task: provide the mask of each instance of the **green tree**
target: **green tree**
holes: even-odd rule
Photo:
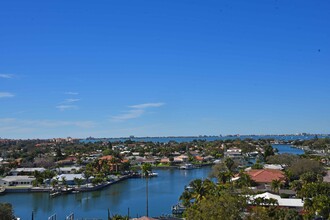
[[[254,181],[252,180],[250,176],[242,171],[241,171],[239,175],[240,178],[235,182],[237,187],[240,188],[251,187],[249,186],[255,185]]]
[[[324,219],[328,219],[329,218],[330,210],[330,197],[326,195],[319,195],[315,197],[313,197],[312,202],[313,211],[324,218]]]
[[[271,188],[275,193],[279,193],[280,187],[281,189],[281,184],[282,184],[280,180],[276,179],[272,180],[271,184]]]
[[[266,161],[269,156],[273,156],[274,154],[274,150],[271,145],[267,145],[266,147],[265,145],[264,152],[263,157],[264,155],[264,157]]]
[[[67,181],[65,176],[62,176],[61,179],[62,186],[65,186],[67,189],[68,187]]]
[[[108,218],[110,220],[128,220],[130,219],[126,216],[124,216],[116,214],[114,215],[113,216]]]
[[[232,159],[228,157],[227,157],[224,162],[227,168],[230,172],[234,172],[235,168],[236,170],[236,165],[233,159]]]
[[[219,163],[213,166],[209,176],[212,178],[217,178],[218,182],[224,184],[230,182],[231,178],[233,175],[233,174],[230,169],[229,169],[227,165],[232,168],[233,166],[229,159],[227,162],[227,164],[224,162]]]
[[[74,178],[75,185],[76,184],[78,187],[79,189],[80,187],[84,182],[84,180],[80,178]]]
[[[303,173],[300,177],[300,179],[303,183],[304,184],[314,182],[316,182],[318,178],[317,179],[317,174],[315,173],[309,172],[305,172],[307,173]]]
[[[207,195],[211,194],[216,194],[216,190],[217,190],[216,186],[211,180],[207,179],[203,181],[200,179],[194,179],[185,190],[180,197],[181,202],[182,200],[183,205],[188,206],[192,203],[198,203],[202,200],[206,199]]]
[[[52,188],[55,188],[58,184],[58,178],[54,179],[53,180],[52,178],[51,183]]]
[[[293,178],[295,179],[299,179],[300,175],[304,174],[305,173],[310,172],[318,174],[322,174],[324,170],[323,166],[317,161],[309,159],[303,158],[293,162],[289,168],[288,168],[292,174]]]
[[[302,182],[299,180],[295,180],[291,182],[290,182],[289,186],[290,184],[290,189],[295,190],[293,191],[299,192],[302,188]]]
[[[198,203],[196,203],[189,207],[187,209],[184,214],[185,218],[191,220],[238,220],[243,219],[242,213],[246,206],[246,199],[238,195],[230,193],[223,191],[220,196],[209,195],[207,199],[202,200]]]
[[[9,203],[0,203],[0,220],[12,220],[14,216],[14,212],[11,204]]]
[[[252,208],[248,214],[245,219],[248,220],[266,220],[270,219],[269,216],[268,209],[265,207],[260,206],[256,206]]]
[[[290,154],[286,154],[287,153],[283,154],[279,154],[270,156],[267,157],[267,163],[274,164],[283,165],[283,169],[285,166],[289,166],[294,162],[296,161],[300,158],[296,155]]]
[[[88,188],[88,185],[90,177],[92,177],[92,176],[94,172],[94,168],[92,164],[90,163],[88,164],[87,164],[83,172],[84,177],[86,180],[87,186]]]

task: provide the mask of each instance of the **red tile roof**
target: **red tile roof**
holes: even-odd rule
[[[274,180],[279,180],[284,181],[285,177],[284,172],[280,171],[281,170],[264,169],[258,170],[250,170],[246,172],[251,178],[253,180],[257,183],[270,183]]]
[[[199,161],[203,161],[203,157],[197,155],[196,157],[195,155],[195,159]]]

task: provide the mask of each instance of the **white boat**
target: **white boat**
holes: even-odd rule
[[[180,215],[184,213],[183,212],[186,210],[186,206],[185,208],[182,204],[178,203],[180,204],[177,204],[173,206],[172,207],[172,214],[176,215]]]
[[[149,172],[149,177],[154,177],[158,176],[158,173],[152,172],[150,174]]]
[[[59,191],[55,191],[57,192],[52,192],[48,195],[53,198],[61,195],[62,193]]]
[[[148,172],[148,177],[157,177],[158,175],[158,173],[152,172]],[[142,174],[141,176],[144,177],[146,176]]]
[[[195,168],[194,167],[194,165],[190,164],[183,164],[185,165],[181,165],[179,168],[179,169],[183,169],[187,170]]]

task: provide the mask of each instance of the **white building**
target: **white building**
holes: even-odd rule
[[[14,176],[16,176],[20,174],[27,175],[33,175],[34,172],[37,171],[42,173],[43,172],[47,169],[41,167],[39,168],[19,168],[13,169],[9,172]]]
[[[76,185],[75,181],[73,180],[78,179],[83,179],[84,181],[86,180],[83,174],[63,174],[59,175],[55,177],[52,178],[54,179],[58,179],[59,182],[62,182],[63,178],[64,178],[67,184],[70,185]]]
[[[302,199],[292,198],[282,198],[278,195],[269,193],[270,192],[266,192],[264,193],[255,195],[250,197],[253,200],[257,198],[270,199],[274,199],[278,201],[278,204],[280,207],[284,207],[298,209],[302,209],[304,204]]]
[[[32,183],[36,178],[29,176],[7,176],[1,179],[0,180],[0,186],[8,187],[11,186],[26,186],[31,187],[32,185]]]
[[[56,168],[56,172],[60,174],[73,174],[80,171],[83,168],[79,166],[72,166],[70,167],[62,167]]]

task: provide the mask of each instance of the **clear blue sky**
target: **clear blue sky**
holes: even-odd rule
[[[83,137],[92,136],[96,137],[145,136],[243,134],[278,134],[303,132],[320,133],[330,133],[330,2],[326,0],[305,1],[297,0],[237,0],[143,0],[97,1],[75,0],[1,0],[0,5],[0,138],[24,138]]]

